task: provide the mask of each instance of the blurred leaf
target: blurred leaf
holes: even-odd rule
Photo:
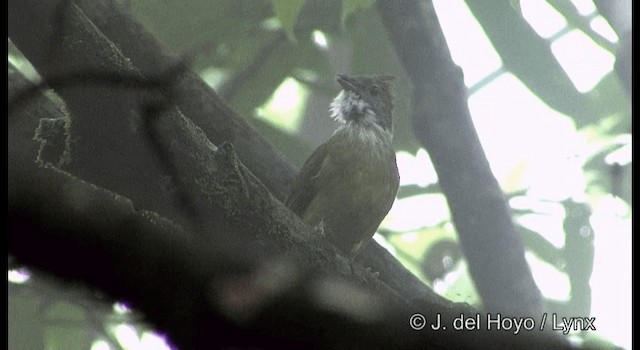
[[[611,194],[622,199],[631,207],[631,203],[632,181],[632,170],[631,163],[627,164],[623,166],[617,163],[615,163],[610,166],[610,176]]]
[[[445,275],[453,271],[456,266],[463,256],[460,246],[456,241],[449,239],[443,239],[431,245],[424,255],[421,265],[421,269],[423,274],[428,280],[432,282],[437,279],[443,279]]]
[[[417,185],[411,185],[401,186],[398,191],[397,198],[400,199],[426,194],[430,194],[441,193],[442,191],[438,183],[434,183],[436,184],[431,184],[425,187],[421,187]]]
[[[341,23],[342,0],[307,0],[299,16],[299,18],[296,24],[296,35],[299,36],[308,34],[315,30],[319,30],[326,33],[335,34],[340,33],[342,28]]]
[[[295,39],[294,29],[296,22],[306,0],[271,0],[274,11],[276,15],[282,24],[284,30],[288,37],[291,41],[295,42],[296,38]]]
[[[438,245],[441,242],[452,242],[457,245],[457,237],[455,233],[449,225],[440,224],[436,226],[424,228],[418,231],[399,233],[386,230],[382,228],[378,232],[395,248],[394,255],[404,266],[425,283],[430,285],[432,281],[428,279],[424,271],[425,259],[431,247]]]
[[[374,0],[343,0],[341,20],[343,24],[347,18],[353,13],[357,11],[358,9],[370,7],[374,2]]]
[[[46,328],[46,340],[48,347],[46,348],[55,349],[90,349],[93,341],[93,335],[95,334],[84,327],[78,326],[77,327],[63,326],[58,327],[54,326]]]
[[[460,260],[453,271],[450,274],[456,277],[451,283],[451,278],[446,278],[449,284],[447,289],[441,294],[448,299],[457,302],[466,302],[476,307],[480,307],[481,301],[474,284],[468,271],[466,260]]]
[[[616,150],[624,146],[617,143],[609,143],[591,157],[585,164],[583,168],[589,176],[589,185],[592,190],[598,188],[606,193],[610,193],[622,199],[630,205],[632,200],[632,170],[631,163],[621,166],[612,164],[608,164],[605,160],[607,156]]]
[[[399,62],[393,46],[389,41],[387,34],[377,11],[373,6],[362,10],[352,16],[346,28],[346,35],[353,49],[352,70],[354,74],[388,74],[397,76],[395,84],[394,133],[394,144],[396,151],[405,151],[415,154],[420,147],[413,134],[413,129],[411,123],[411,105],[412,91],[405,72]]]
[[[520,0],[510,0],[510,4],[513,9],[518,13],[522,13],[521,5]]]
[[[47,326],[45,332],[48,346],[53,349],[86,349],[90,348],[94,335],[87,321],[86,311],[81,307],[75,304],[68,302],[57,302],[50,306],[46,313],[46,318]]]
[[[48,308],[46,315],[47,319],[60,320],[68,320],[85,321],[86,317],[85,310],[81,307],[77,305],[71,303],[65,302],[56,302]]]
[[[252,74],[246,76],[246,79],[242,80],[233,96],[224,96],[243,116],[250,117],[253,115],[255,108],[263,104],[273,93],[288,74],[296,59],[295,53],[296,49],[295,45],[289,41],[284,41],[278,44],[279,47],[268,55],[254,57],[254,59],[261,61],[259,69],[252,70]]]
[[[428,284],[432,282],[425,273],[425,267],[426,261],[429,257],[429,252],[432,247],[436,246],[442,242],[452,242],[457,245],[457,236],[450,226],[441,224],[436,226],[426,228],[416,231],[402,233],[392,232],[386,232],[381,229],[380,233],[395,247],[395,251],[394,255],[415,275]]]
[[[615,71],[611,71],[601,79],[601,81],[590,91],[586,94],[593,103],[600,106],[602,114],[599,119],[609,116],[614,116],[616,127],[610,130],[609,133],[629,133],[631,130],[631,104],[626,94],[618,76]],[[583,115],[574,115],[573,118],[578,128],[591,124],[601,121],[585,119]]]
[[[199,55],[193,64],[197,70],[212,64],[220,66],[228,65],[227,57],[236,51],[236,47],[246,47],[249,42],[253,48],[259,47],[264,38],[255,34],[261,31],[261,24],[267,19],[274,16],[271,4],[268,0],[231,0],[209,1],[194,0],[176,1],[132,0],[131,4],[132,12],[145,27],[163,41],[167,46],[178,54],[184,52],[208,46],[213,48]]]
[[[290,135],[260,119],[254,118],[248,118],[249,123],[259,131],[261,135],[265,137],[275,148],[281,151],[290,163],[300,166],[303,164],[309,154],[313,151],[307,144],[303,142],[297,137]]]
[[[32,295],[17,295],[15,286],[9,283],[7,324],[8,328],[8,348],[18,350],[45,349],[44,330],[44,323],[39,312],[40,304],[36,298]]]
[[[286,77],[294,75],[300,70],[307,70],[317,72],[317,74],[325,74],[328,69],[325,56],[308,38],[300,39],[295,43],[285,40],[278,42],[278,47],[267,54],[257,54],[251,57],[260,64],[258,69],[251,69],[251,73],[239,84],[237,92],[231,97],[229,102],[244,116],[249,117],[253,115],[255,108],[264,104]],[[248,65],[254,65],[255,61]]]
[[[428,227],[415,231],[391,234],[387,234],[387,239],[396,247],[409,255],[417,261],[421,260],[426,250],[430,249],[431,246],[443,240],[450,240],[457,241],[457,235],[449,225],[440,224],[432,227]]]
[[[622,350],[622,348],[614,344],[609,340],[605,338],[596,332],[588,331],[584,331],[579,334],[583,341],[580,348],[587,350]]]

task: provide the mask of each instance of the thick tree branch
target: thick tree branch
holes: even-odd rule
[[[34,135],[40,124],[49,122],[60,121],[68,122],[68,116],[51,100],[44,95],[42,89],[38,90],[34,86],[10,61],[8,64],[8,100],[13,101],[21,94],[28,90],[33,90],[34,94],[28,100],[23,102],[20,107],[15,108],[14,112],[9,114],[8,123],[8,153],[18,153],[23,154],[26,159],[37,160],[41,160],[41,153],[43,158],[48,158],[44,155],[54,153],[60,154],[62,150],[58,149],[49,151],[51,145],[39,144],[33,140],[40,135]],[[57,163],[57,160],[50,159],[48,160]],[[45,121],[41,118],[47,118]]]
[[[68,279],[84,281],[113,297],[130,302],[147,316],[149,321],[168,333],[174,343],[185,349],[207,349],[228,346],[278,347],[300,345],[324,348],[395,348],[468,349],[480,346],[487,349],[505,349],[568,348],[562,340],[546,333],[520,334],[516,336],[500,331],[457,332],[453,330],[415,332],[406,324],[413,307],[372,277],[363,282],[364,289],[353,287],[326,273],[336,269],[333,257],[335,250],[324,241],[295,238],[299,223],[288,210],[282,213],[293,217],[293,222],[280,215],[264,215],[276,218],[266,230],[284,226],[283,236],[275,248],[272,240],[263,235],[264,241],[218,240],[224,233],[212,235],[213,239],[198,238],[152,212],[136,210],[130,200],[94,186],[53,168],[41,166],[12,153],[9,160],[9,251],[22,261]],[[445,308],[434,307],[433,312],[441,315],[443,324],[450,324],[462,313],[473,315],[473,311],[462,305],[452,304]],[[234,157],[225,150],[214,151],[215,168],[226,173],[224,164]],[[255,178],[243,179],[261,187]],[[273,251],[287,251],[286,255],[273,255]],[[315,253],[312,259],[305,257],[310,252]],[[345,260],[343,270],[349,271]]]
[[[237,242],[241,246],[230,249],[240,256],[254,256],[254,251],[240,248],[246,242],[260,241],[264,246],[277,246],[276,252],[296,255],[301,257],[300,266],[314,266],[329,273],[337,271],[349,276],[351,272],[346,259],[336,259],[336,250],[317,234],[311,233],[307,227],[268,192],[263,186],[237,159],[229,143],[218,149],[210,143],[199,128],[175,111],[170,110],[146,117],[151,120],[147,127],[158,137],[158,148],[166,151],[166,156],[177,169],[189,169],[188,173],[180,171],[176,175],[180,181],[180,185],[196,205],[200,222],[193,228],[200,233],[200,239],[217,241],[219,247],[223,247],[229,242]],[[399,294],[356,266],[355,270],[360,282],[368,284],[381,293],[397,299],[400,304],[409,305],[399,299],[400,295],[405,295],[410,288],[401,288]],[[433,309],[432,302],[436,302],[435,310],[442,308],[450,308],[450,303],[435,294],[413,292],[412,298],[402,297],[415,303],[425,309]],[[14,144],[32,144],[31,135],[15,137]],[[34,158],[22,155],[19,159],[29,160]],[[44,114],[39,117],[45,118],[49,115]],[[310,251],[314,252],[313,256],[308,255]],[[15,147],[20,150],[26,147]],[[14,156],[20,153],[14,151]]]
[[[447,198],[454,223],[474,281],[487,311],[498,311],[513,315],[540,315],[543,309],[542,298],[525,260],[523,244],[513,225],[509,206],[504,195],[492,173],[470,117],[461,70],[452,62],[447,45],[431,1],[408,0],[401,2],[389,0],[377,0],[377,6],[401,61],[414,86],[413,105],[413,122],[415,135],[429,153],[435,167],[443,193]]]
[[[230,138],[243,163],[261,162],[248,167],[253,173],[261,174],[260,179],[275,197],[281,199],[288,192],[278,183],[286,182],[287,188],[293,176],[293,169],[281,160],[278,154],[268,155],[272,148],[263,146],[265,141],[220,100],[193,72],[182,71],[179,64],[174,67],[178,74],[177,81],[171,81],[172,100],[176,101],[181,111],[203,129],[214,144],[219,144]],[[136,67],[135,71],[156,73],[177,62],[174,57],[164,52],[158,42],[128,15],[110,1],[92,1],[79,3],[103,33],[108,33],[111,40],[129,56]],[[402,266],[394,257],[375,242],[371,242],[363,251],[361,262],[375,271],[380,271],[380,277],[393,289],[409,300],[419,301],[427,305],[432,302],[442,303],[443,299],[435,294]],[[14,27],[23,25],[41,29],[44,33],[53,33],[53,28],[41,24],[55,22],[41,13],[54,13],[55,3],[32,1],[9,2],[9,10],[13,13],[9,28],[10,35],[15,32],[24,37],[23,47],[43,45],[47,47],[48,43],[42,42],[39,32]],[[156,204],[152,196],[134,200],[136,206],[155,210],[153,206],[148,206],[144,203]],[[39,60],[38,51],[34,51],[33,58],[37,69]],[[133,199],[133,194],[126,192],[120,192]],[[122,130],[113,130],[113,134],[121,134]],[[183,169],[186,174],[192,169]],[[267,166],[269,170],[261,173]],[[103,36],[92,36],[97,39]],[[112,43],[107,47],[115,47]]]
[[[134,186],[146,174],[169,174],[196,209],[197,225],[180,227],[161,216],[135,207],[150,208],[155,194],[131,191],[142,198],[131,201],[53,168],[37,166],[29,152],[16,151],[9,156],[9,251],[26,263],[65,277],[85,281],[110,293],[114,297],[129,300],[185,349],[227,345],[277,345],[308,341],[321,347],[393,347],[470,348],[482,343],[485,348],[501,349],[534,344],[534,348],[558,342],[558,349],[563,343],[555,338],[488,332],[413,332],[407,324],[410,315],[418,311],[441,316],[444,324],[463,314],[474,315],[475,311],[466,305],[446,302],[421,284],[384,251],[379,251],[365,263],[379,272],[386,284],[356,264],[352,275],[348,260],[341,256],[333,246],[306,227],[268,191],[278,187],[265,187],[234,153],[230,144],[214,146],[200,128],[182,113],[191,107],[197,118],[197,107],[216,114],[217,121],[233,120],[234,115],[214,93],[207,90],[212,106],[173,104],[185,91],[194,91],[195,100],[202,97],[201,81],[178,66],[175,71],[183,80],[150,88],[105,90],[103,86],[88,89],[83,85],[55,86],[75,116],[74,122],[86,123],[79,136],[91,141],[84,132],[112,133],[131,139],[130,152],[144,152],[125,160],[96,151],[123,166],[141,160],[155,167],[140,167],[135,181],[117,174],[120,168],[107,168],[111,175]],[[76,72],[79,67],[99,68],[120,83],[149,81],[93,23],[71,2],[63,12],[54,2],[10,1],[10,35],[48,81],[56,81],[52,65],[65,72]],[[64,34],[54,57],[36,46],[51,44],[39,34]],[[367,290],[355,289],[326,276],[339,274],[349,277]],[[110,134],[94,139],[95,147],[115,146],[101,143],[116,139]],[[106,189],[122,188],[128,198],[130,189],[104,181]],[[31,142],[25,136],[14,138],[14,142]],[[145,50],[157,43],[143,41]],[[97,171],[77,164],[80,171]],[[100,170],[101,161],[89,159]],[[371,244],[369,253],[381,248]],[[127,129],[127,120],[137,127]],[[161,166],[171,162],[172,170]],[[281,180],[263,181],[272,185]],[[64,55],[74,55],[67,63]],[[243,126],[236,124],[239,136]],[[162,54],[156,47],[151,53]],[[53,259],[51,252],[62,255]],[[273,176],[284,168],[266,175]],[[261,334],[259,339],[247,336]],[[117,155],[126,159],[127,153]]]
[[[128,196],[140,207],[157,212],[174,220],[180,220],[181,214],[176,209],[172,193],[166,183],[170,181],[157,162],[153,151],[143,138],[144,132],[141,110],[142,100],[147,94],[137,83],[145,79],[104,35],[69,1],[31,2],[16,1],[9,4],[9,34],[12,40],[43,77],[64,100],[71,114],[71,131],[73,138],[70,163],[64,167],[80,177],[97,185]],[[76,83],[68,83],[63,77],[72,77],[76,79]],[[98,73],[105,79],[97,79]]]
[[[175,94],[174,101],[183,114],[201,128],[212,142],[217,145],[228,142],[233,144],[241,160],[269,189],[276,198],[283,200],[287,196],[290,184],[297,170],[288,164],[281,154],[275,149],[253,128],[232,109],[196,74],[186,67],[172,80],[172,88]],[[175,55],[168,53],[152,34],[148,32],[114,1],[108,0],[81,0],[76,2],[88,17],[131,61],[134,66],[146,75],[161,75],[167,68],[181,64]]]

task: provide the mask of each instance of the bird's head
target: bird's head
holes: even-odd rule
[[[350,76],[343,74],[338,74],[336,79],[343,89],[335,98],[330,106],[331,116],[338,121],[347,124],[359,124],[364,126],[377,125],[389,133],[393,133],[393,123],[392,112],[394,107],[392,90],[395,77],[387,75],[369,76]]]

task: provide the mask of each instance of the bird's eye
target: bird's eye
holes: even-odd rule
[[[370,89],[370,93],[375,96],[379,95],[381,91],[378,85],[372,85]]]

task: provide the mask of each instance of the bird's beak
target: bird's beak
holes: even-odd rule
[[[345,74],[337,74],[336,79],[337,82],[341,85],[343,89],[355,92],[357,91],[357,86],[356,86],[354,81],[352,78]]]

